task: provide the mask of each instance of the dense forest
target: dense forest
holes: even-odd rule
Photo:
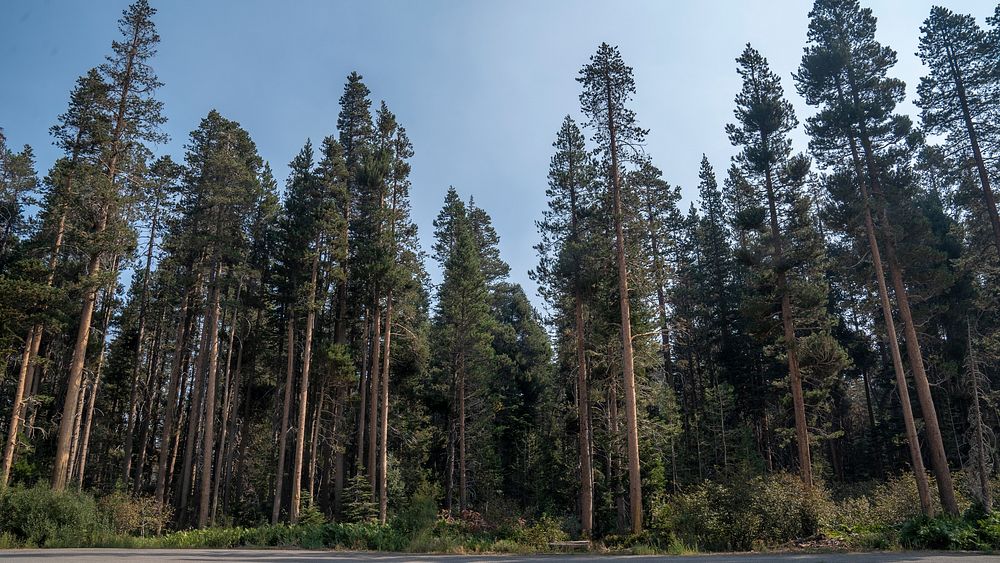
[[[546,306],[541,314],[509,273],[489,213],[451,187],[433,224],[434,247],[422,249],[410,211],[412,146],[404,126],[356,72],[347,77],[328,136],[290,156],[288,181],[279,186],[248,130],[213,109],[191,130],[183,155],[153,156],[164,141],[155,8],[139,0],[125,10],[105,60],[79,77],[50,133],[62,156],[46,171],[37,171],[31,147],[10,148],[0,132],[0,352],[0,436],[4,437],[0,489],[37,486],[146,499],[173,529],[325,520],[386,522],[417,499],[430,499],[448,518],[555,517],[574,538],[638,533],[665,518],[662,506],[713,483],[792,478],[796,498],[900,479],[912,483],[919,513],[956,515],[971,503],[990,512],[1000,414],[993,387],[1000,379],[1000,223],[994,189],[1000,178],[1000,5],[986,22],[936,6],[916,33],[926,74],[916,87],[919,122],[897,112],[906,86],[892,75],[898,53],[876,40],[876,16],[856,0],[815,0],[799,68],[779,72],[749,43],[732,67],[742,81],[725,134],[737,153],[730,163],[701,161],[696,205],[682,209],[680,189],[643,148],[647,131],[632,106],[638,85],[624,54],[602,43],[578,71],[579,100],[566,100],[567,116],[553,136],[549,174],[537,182],[549,200],[538,226],[537,265],[530,273]],[[792,88],[808,103],[810,115],[796,115],[787,97]],[[809,146],[793,146],[791,134],[802,126]],[[430,260],[442,271],[441,283],[431,282]]]

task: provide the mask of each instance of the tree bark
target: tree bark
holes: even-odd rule
[[[66,487],[70,462],[70,450],[82,382],[83,372],[92,319],[96,301],[98,288],[92,285],[85,292],[68,378],[61,419],[58,431],[55,457],[53,467],[52,490],[63,491]],[[100,268],[100,252],[94,252],[87,269],[86,280],[92,284]],[[107,214],[105,212],[102,223],[106,221]]]
[[[199,498],[199,505],[198,528],[205,528],[209,523],[211,492],[211,485],[213,478],[213,459],[216,394],[216,380],[219,351],[219,324],[221,305],[222,265],[220,260],[215,267],[214,279],[208,325],[209,332],[208,357],[208,363],[206,376],[205,407],[205,418],[202,457],[203,465]]]
[[[189,323],[188,312],[189,303],[193,296],[194,287],[184,295],[181,300],[176,328],[174,349],[169,377],[167,394],[165,398],[165,410],[160,442],[160,451],[157,461],[157,474],[155,492],[156,505],[163,506],[166,490],[167,468],[167,461],[170,456],[172,436],[181,369],[184,361],[187,338],[187,328]]]
[[[293,464],[290,518],[290,523],[295,524],[298,520],[300,510],[301,494],[301,484],[307,423],[309,382],[312,350],[312,344],[315,320],[316,294],[319,259],[319,245],[317,240],[317,248],[312,263],[310,285],[310,295],[306,320],[301,379],[298,400],[298,419],[296,435],[296,443]]]
[[[144,345],[149,282],[157,225],[157,215],[155,210],[151,220],[149,239],[146,250],[142,286],[141,286],[137,341],[135,351],[135,362],[131,376],[130,403],[130,412],[125,437],[125,446],[123,476],[126,483],[130,480],[131,471],[133,443],[138,389],[139,367]]]
[[[927,478],[922,458],[920,445],[909,396],[909,392],[901,357],[900,349],[886,283],[880,250],[878,244],[871,212],[871,201],[855,140],[852,134],[849,139],[853,163],[861,192],[865,230],[876,279],[884,323],[896,380],[897,392],[900,399],[912,468],[915,475],[922,512],[928,516],[932,516],[934,511]],[[872,422],[874,428],[874,416]]]
[[[271,519],[271,524],[276,524],[280,515],[281,501],[283,486],[289,416],[291,397],[293,392],[294,372],[295,331],[294,320],[294,315],[289,304],[287,327],[287,362],[281,425],[279,436],[279,445],[274,496]]]
[[[385,330],[385,348],[382,356],[383,364],[381,382],[381,405],[379,447],[378,472],[379,484],[379,519],[382,524],[386,524],[387,514],[387,487],[388,483],[387,474],[387,451],[389,400],[389,377],[393,313],[392,292],[388,291],[386,297]]]
[[[371,307],[374,326],[372,343],[371,347],[372,353],[370,360],[370,382],[368,416],[368,431],[369,435],[367,464],[368,476],[371,487],[372,500],[377,502],[377,474],[378,428],[381,369],[380,355],[381,349],[381,317],[379,309],[379,301],[376,296]]]
[[[637,534],[641,532],[643,515],[641,481],[638,439],[638,426],[630,307],[628,288],[628,278],[623,227],[622,192],[619,168],[619,161],[615,115],[616,109],[612,98],[610,73],[606,77],[607,113],[611,163],[611,178],[613,193],[613,216],[616,244],[616,255],[621,326],[623,380],[624,384],[626,413],[629,486],[629,498],[633,533]]]

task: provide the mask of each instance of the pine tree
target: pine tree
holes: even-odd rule
[[[810,14],[809,42],[796,78],[799,91],[811,105],[823,106],[823,110],[809,121],[813,151],[829,151],[846,144],[850,150],[852,166],[859,183],[863,212],[875,211],[873,221],[866,220],[866,227],[876,269],[876,277],[881,283],[879,247],[872,234],[875,227],[879,229],[899,314],[902,321],[907,353],[926,429],[931,459],[943,507],[948,513],[957,514],[954,489],[935,408],[911,311],[901,263],[896,252],[896,237],[887,208],[884,171],[878,160],[905,138],[908,128],[906,120],[892,113],[896,105],[904,96],[904,83],[886,75],[896,61],[896,53],[875,40],[876,20],[869,9],[862,9],[856,0],[817,0]],[[886,292],[879,284],[887,333],[892,334]],[[915,435],[908,430],[912,459],[916,470]],[[929,495],[921,493],[924,512],[931,512]],[[901,368],[896,366],[898,389],[903,390]],[[888,147],[879,155],[876,146]],[[869,195],[880,197],[869,201]]]
[[[539,265],[530,275],[540,284],[540,292],[557,312],[556,327],[572,331],[576,377],[576,394],[578,425],[581,530],[584,537],[591,537],[593,529],[594,477],[592,465],[590,398],[584,307],[589,297],[593,266],[588,258],[588,243],[593,235],[590,215],[593,211],[595,168],[586,149],[584,136],[574,121],[568,116],[564,119],[553,146],[557,150],[551,159],[547,189],[548,209],[537,224],[542,241],[536,247],[539,257]]]
[[[452,411],[454,438],[458,449],[457,460],[458,472],[459,508],[463,511],[469,507],[468,495],[467,396],[477,385],[492,356],[489,328],[491,323],[486,278],[481,266],[480,252],[466,209],[452,187],[445,200],[445,206],[436,221],[436,248],[443,259],[444,280],[438,290],[438,302],[434,323],[442,366],[451,377],[454,400]],[[447,491],[450,499],[451,481],[450,476]]]
[[[628,272],[624,224],[622,169],[624,147],[633,147],[642,143],[646,132],[636,125],[635,115],[628,105],[636,90],[631,68],[625,65],[617,49],[603,42],[586,66],[582,68],[577,79],[584,87],[580,97],[582,112],[589,118],[588,126],[594,131],[593,139],[604,158],[603,166],[607,175],[607,187],[612,203],[612,218],[615,234],[618,292],[621,329],[623,385],[625,392],[627,449],[629,464],[629,499],[633,533],[639,533],[642,529],[643,511],[638,436],[638,421],[628,281]]]
[[[956,14],[945,7],[935,6],[921,28],[919,55],[929,72],[918,85],[918,105],[922,108],[921,117],[927,134],[947,133],[949,142],[946,146],[964,160],[964,155],[971,152],[972,163],[977,173],[987,214],[993,230],[994,244],[1000,253],[1000,219],[986,161],[996,155],[984,155],[980,140],[986,132],[995,127],[994,116],[999,107],[995,97],[997,90],[997,60],[1000,50],[990,42],[989,37],[976,23],[972,16]]]
[[[106,238],[118,228],[127,227],[120,224],[123,192],[120,177],[144,142],[156,142],[164,138],[157,128],[164,120],[160,113],[162,104],[153,97],[160,83],[148,62],[155,54],[159,38],[152,20],[155,10],[144,0],[139,0],[126,9],[118,25],[124,40],[112,43],[112,53],[100,70],[109,87],[108,97],[113,102],[110,113],[111,132],[101,148],[101,161],[104,166],[103,179],[88,196],[96,214],[93,232],[95,239]],[[52,483],[54,490],[64,490],[68,477],[71,441],[92,319],[98,291],[95,280],[109,251],[98,243],[90,252],[90,258],[86,273],[87,283],[91,285],[84,294],[73,358],[70,367],[62,417],[58,434]]]
[[[774,272],[776,297],[780,304],[783,340],[793,402],[800,477],[807,487],[813,483],[808,428],[804,401],[797,339],[787,272],[786,253],[788,234],[783,231],[779,218],[779,202],[777,168],[783,165],[792,147],[787,135],[797,124],[791,104],[785,100],[779,77],[770,70],[765,58],[748,44],[742,55],[737,60],[744,87],[736,98],[736,124],[727,125],[726,130],[734,146],[741,147],[742,151],[736,158],[747,173],[763,182],[768,204],[769,236],[766,242],[771,268]]]

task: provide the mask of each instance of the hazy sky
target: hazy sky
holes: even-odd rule
[[[512,265],[512,276],[540,304],[526,272],[535,265],[536,222],[545,206],[544,190],[552,140],[565,114],[579,115],[577,73],[602,40],[619,47],[626,62],[634,68],[638,92],[634,105],[641,126],[650,129],[646,150],[669,182],[682,185],[687,202],[696,196],[698,164],[704,152],[722,177],[733,151],[722,129],[732,118],[733,98],[739,87],[734,61],[748,41],[764,54],[782,80],[801,120],[812,113],[796,94],[791,79],[804,47],[810,0],[703,1],[414,1],[150,1],[159,11],[155,19],[162,41],[154,67],[165,84],[158,96],[164,103],[170,142],[156,150],[180,159],[189,133],[212,107],[246,127],[283,187],[288,163],[308,137],[315,143],[335,131],[339,97],[347,74],[357,69],[372,92],[373,108],[384,99],[408,132],[414,146],[411,201],[425,251],[431,247],[432,221],[450,184],[490,213],[500,236],[502,256]],[[74,79],[102,61],[117,35],[116,21],[127,2],[5,0],[0,8],[0,122],[11,146],[33,145],[41,176],[58,156],[46,131],[65,108]],[[923,70],[916,53],[919,29],[933,2],[925,0],[862,0],[879,18],[878,39],[900,53],[894,75],[907,83],[908,102],[901,109],[915,115],[910,99]],[[951,0],[942,3],[983,20],[997,4],[989,0]],[[799,130],[796,149],[807,149]]]

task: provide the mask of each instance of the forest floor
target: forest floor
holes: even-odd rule
[[[188,562],[203,561],[269,563],[289,563],[365,561],[383,563],[412,563],[435,562],[460,563],[520,563],[543,562],[596,563],[616,559],[632,562],[691,561],[698,563],[761,563],[773,561],[793,563],[879,563],[902,562],[939,563],[980,563],[1000,561],[1000,556],[977,553],[953,552],[795,553],[757,553],[713,554],[682,556],[647,556],[580,554],[498,555],[421,555],[392,553],[290,550],[198,549],[173,550],[166,549],[27,549],[0,551],[0,562],[35,563],[50,563],[56,561],[109,562]]]

